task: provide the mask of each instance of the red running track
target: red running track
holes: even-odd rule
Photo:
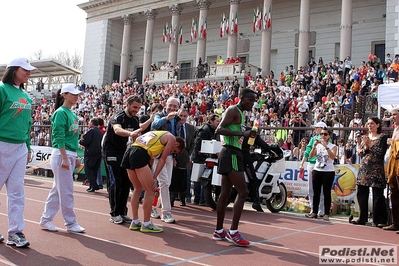
[[[211,237],[216,221],[216,213],[209,208],[189,204],[185,207],[177,206],[173,208],[173,215],[176,220],[176,224],[166,224],[157,219],[152,219],[155,224],[164,228],[164,233],[145,234],[138,231],[130,231],[127,224],[117,225],[109,222],[109,207],[106,189],[93,193],[86,192],[86,186],[82,186],[80,182],[75,184],[75,210],[79,224],[87,229],[84,234],[66,233],[60,212],[53,222],[59,228],[59,232],[50,232],[42,230],[38,223],[43,210],[45,201],[52,184],[52,179],[26,176],[25,235],[31,244],[30,248],[21,249],[0,243],[0,265],[134,265],[299,265],[319,265],[319,245],[378,246],[392,245],[399,246],[399,235],[373,227],[357,226],[338,221],[327,222],[322,220],[309,219],[304,217],[287,213],[272,214],[267,212],[259,213],[252,210],[244,210],[242,216],[239,229],[245,239],[251,241],[251,246],[245,248],[237,247],[226,241],[213,241]],[[7,235],[7,219],[5,187],[0,193],[0,210],[1,234]],[[232,212],[230,207],[226,213],[225,228],[229,227]]]

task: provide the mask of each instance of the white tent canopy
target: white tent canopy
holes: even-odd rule
[[[383,84],[378,87],[378,106],[379,112],[378,112],[380,115],[380,109],[381,107],[390,111],[390,110],[394,109],[399,108],[399,82],[397,83]]]

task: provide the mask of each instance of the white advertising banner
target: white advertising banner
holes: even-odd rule
[[[355,197],[356,179],[358,169],[358,165],[343,164],[345,165],[335,165],[335,176],[332,188],[337,196],[341,200],[351,200]],[[280,175],[280,179],[285,185],[288,191],[292,191],[293,196],[299,196],[306,197],[308,193],[308,180],[307,163],[305,163],[305,171],[302,179],[299,176],[299,169],[300,161],[286,161],[286,171]]]
[[[30,167],[34,167],[34,166],[39,164],[42,163],[50,158],[52,150],[52,147],[44,146],[31,146],[31,149],[32,151],[30,160],[27,166]],[[40,168],[47,169],[51,169],[49,161],[48,163],[41,166]]]

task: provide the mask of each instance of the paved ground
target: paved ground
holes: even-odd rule
[[[242,265],[318,265],[319,245],[338,245],[371,246],[399,245],[399,235],[376,228],[349,225],[346,217],[333,218],[330,222],[305,218],[302,214],[284,212],[276,214],[254,212],[248,204],[243,213],[239,229],[243,236],[252,243],[250,247],[241,248],[224,241],[213,241],[211,237],[216,221],[216,213],[208,207],[189,205],[185,207],[177,206],[173,208],[173,214],[177,221],[175,224],[165,224],[158,219],[153,222],[164,228],[164,232],[157,234],[146,234],[128,229],[128,224],[116,225],[109,222],[107,194],[105,190],[90,194],[85,191],[86,187],[79,182],[75,183],[75,208],[79,224],[86,228],[86,234],[72,234],[65,231],[61,214],[57,214],[54,224],[61,229],[55,233],[41,230],[38,222],[44,207],[44,203],[52,184],[51,178],[40,178],[27,175],[26,180],[26,203],[25,218],[26,226],[24,232],[31,243],[30,248],[22,249],[0,244],[0,265]],[[5,236],[7,228],[6,196],[4,187],[0,194],[0,222],[3,226],[0,232]],[[226,215],[226,229],[232,213],[230,208]]]

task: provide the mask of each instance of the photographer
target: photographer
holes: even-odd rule
[[[333,163],[336,156],[337,150],[337,146],[329,142],[332,132],[325,127],[322,130],[320,134],[322,140],[315,140],[313,147],[308,157],[312,157],[316,156],[316,162],[313,170],[312,177],[313,187],[314,193],[313,204],[312,208],[313,212],[304,216],[311,218],[317,218],[318,209],[320,200],[321,190],[323,187],[325,215],[324,215],[323,219],[327,221],[329,220],[329,215],[328,215],[331,203],[331,187],[334,180],[335,171]]]
[[[387,111],[384,112],[384,117],[382,119],[384,127],[390,127],[391,125],[391,114]]]

